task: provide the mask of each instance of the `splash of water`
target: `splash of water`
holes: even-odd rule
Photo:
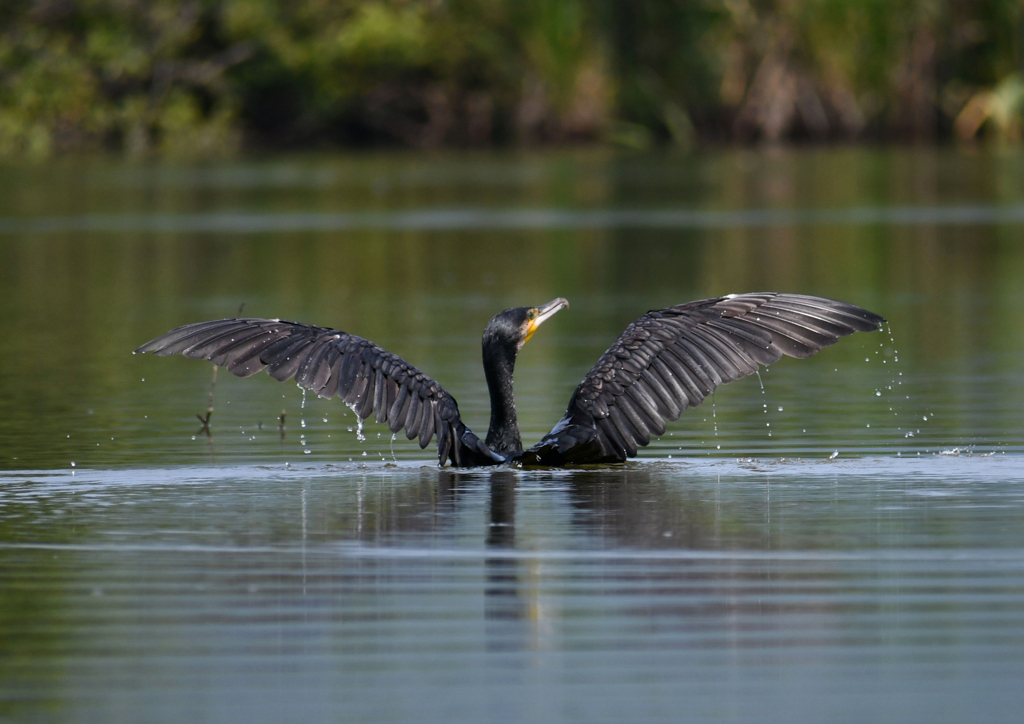
[[[304,417],[304,413],[306,405],[306,397],[307,389],[298,384],[298,386],[302,393],[302,398],[300,408],[300,426],[305,429],[306,425],[306,422]]]
[[[346,403],[346,405],[354,414],[357,422],[355,430],[357,440],[361,443],[365,442],[366,438],[363,432],[363,420],[359,416],[355,404],[350,403]]]
[[[899,354],[890,324],[886,324],[885,330],[888,336],[892,351],[895,375],[885,389],[892,394],[889,403],[889,410],[893,415],[895,422],[900,422],[899,415],[899,410],[911,397],[907,394],[901,395],[904,375],[902,370],[898,369],[899,363]],[[911,438],[920,433],[920,429],[904,431],[902,425],[897,424],[897,435],[901,435],[904,440]],[[923,421],[929,420],[929,414],[923,414]]]

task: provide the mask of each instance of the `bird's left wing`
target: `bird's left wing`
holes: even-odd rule
[[[850,303],[817,297],[769,292],[735,295],[693,302],[650,312],[635,320],[603,355],[575,390],[564,417],[537,445],[518,456],[520,463],[550,466],[573,464],[622,462],[665,431],[665,421],[675,421],[685,409],[698,405],[722,384],[753,374],[760,365],[769,365],[784,356],[807,358],[851,333],[878,329],[885,319]]]
[[[325,398],[338,397],[351,406],[362,420],[374,415],[377,421],[387,423],[392,433],[404,429],[407,439],[417,438],[424,449],[437,434],[439,464],[443,465],[450,459],[455,466],[501,463],[504,459],[492,453],[462,422],[455,399],[436,382],[401,358],[368,340],[338,330],[279,320],[250,318],[200,322],[177,328],[139,347],[135,352],[169,356],[179,354],[194,359],[208,360],[240,377],[248,377],[265,368],[270,376],[279,381],[295,378],[297,384]]]

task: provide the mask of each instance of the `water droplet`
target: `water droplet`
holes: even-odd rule
[[[312,451],[311,450],[307,448],[308,449],[304,449],[303,453],[309,455],[307,454],[311,454]]]
[[[715,429],[715,438],[718,439],[718,412],[715,408],[715,395],[711,395],[711,419],[712,425]],[[722,445],[717,445],[718,450],[722,450]]]
[[[76,467],[76,462],[73,461],[70,463],[71,467]]]
[[[779,406],[778,409],[779,412],[782,412],[784,410],[783,406]]]
[[[881,391],[877,389],[875,393],[876,397],[880,397],[881,395]]]
[[[837,458],[839,454],[839,450],[835,450],[829,457],[830,460],[833,460]]]

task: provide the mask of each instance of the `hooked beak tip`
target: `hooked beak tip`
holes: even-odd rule
[[[569,302],[564,298],[560,297],[538,308],[537,313],[537,317],[534,321],[535,325],[539,325],[562,309],[569,307]]]

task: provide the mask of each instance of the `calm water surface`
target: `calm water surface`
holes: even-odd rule
[[[723,153],[661,159],[599,155],[291,157],[204,167],[135,166],[90,158],[0,172],[0,721],[752,721],[1018,721],[1024,695],[1024,307],[1024,155],[846,150],[828,152]],[[627,466],[578,471],[438,471],[427,452],[371,423],[360,429],[346,408],[266,378],[216,377],[212,436],[198,430],[210,394],[211,366],[187,360],[133,357],[129,350],[175,325],[242,313],[321,323],[366,336],[412,361],[454,393],[469,425],[482,434],[488,417],[478,333],[498,309],[566,296],[573,306],[547,323],[522,352],[515,382],[524,439],[534,441],[559,418],[575,384],[630,319],[650,308],[723,293],[774,288],[850,299],[888,317],[887,331],[853,336],[809,361],[784,360],[756,377],[728,385]]]

